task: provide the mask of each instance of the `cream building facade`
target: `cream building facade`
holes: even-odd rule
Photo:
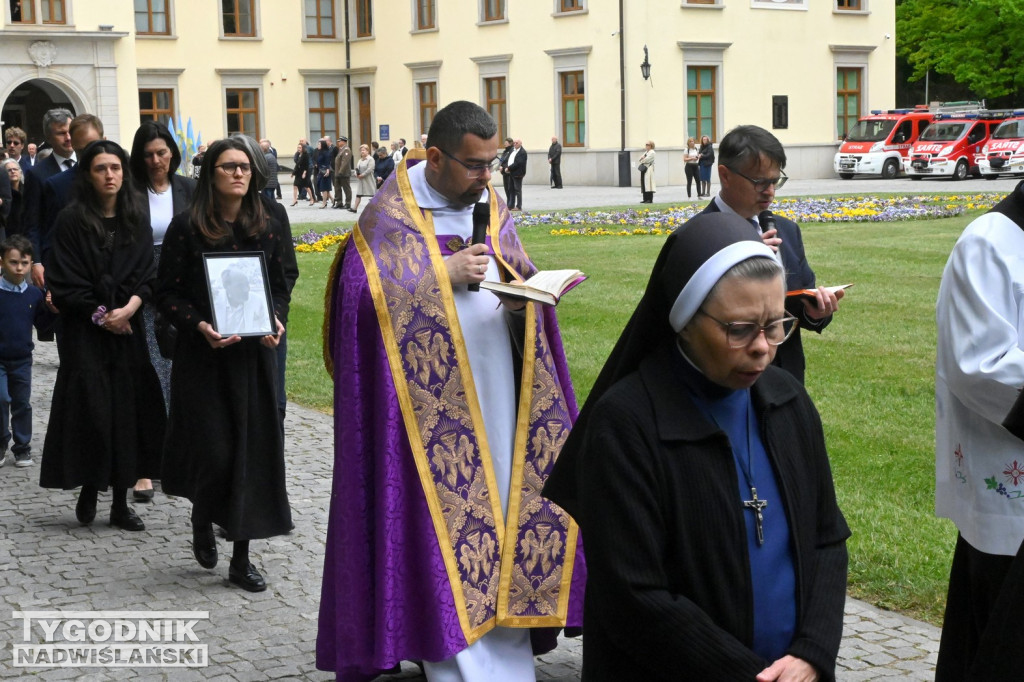
[[[499,122],[501,135],[520,138],[531,155],[527,183],[547,180],[546,152],[553,135],[563,143],[562,171],[566,184],[637,184],[634,162],[648,139],[658,146],[657,181],[662,185],[683,183],[682,151],[687,137],[707,134],[716,142],[733,126],[750,122],[772,130],[787,147],[790,176],[828,177],[840,134],[868,110],[893,106],[895,93],[895,9],[889,0],[401,0],[0,0],[4,3],[0,33],[0,118],[41,139],[41,115],[54,104],[101,116],[109,137],[128,145],[141,119],[190,121],[205,142],[237,131],[270,138],[283,156],[290,156],[298,139],[346,134],[353,143],[404,138],[414,147],[437,109],[458,98],[486,106]],[[649,65],[649,79],[642,76],[643,61]]]

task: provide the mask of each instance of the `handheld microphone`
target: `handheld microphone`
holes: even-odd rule
[[[775,215],[769,210],[765,210],[758,214],[758,221],[763,233],[776,229]]]
[[[474,205],[473,216],[473,223],[472,244],[486,243],[486,235],[490,220],[490,206],[489,202],[479,202]],[[468,291],[479,291],[480,287],[478,283],[472,283],[468,285]]]

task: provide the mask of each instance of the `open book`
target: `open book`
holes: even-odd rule
[[[816,298],[816,293],[817,289],[800,289],[786,292],[787,297],[805,297]],[[848,288],[853,286],[853,283],[829,287],[824,287],[826,290],[834,293]]]
[[[523,300],[529,300],[552,306],[557,304],[561,296],[586,279],[585,275],[577,270],[561,270],[539,271],[531,277],[523,282],[506,282],[482,281],[479,286],[483,289],[487,289],[501,295]]]

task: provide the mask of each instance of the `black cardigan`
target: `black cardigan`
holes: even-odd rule
[[[639,370],[614,385],[596,404],[581,452],[579,521],[586,550],[588,577],[585,605],[583,675],[586,682],[675,679],[685,670],[687,680],[750,680],[768,664],[749,649],[753,638],[752,592],[743,510],[737,496],[738,483],[734,460],[726,435],[703,416],[680,383],[668,343],[643,360]],[[813,664],[824,680],[832,680],[842,632],[847,572],[846,538],[851,534],[836,502],[820,419],[806,392],[788,373],[771,366],[751,389],[766,448],[775,470],[791,530],[797,586],[797,630],[788,653]]]

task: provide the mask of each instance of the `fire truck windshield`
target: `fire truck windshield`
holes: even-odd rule
[[[858,121],[848,134],[846,140],[856,142],[872,142],[885,140],[896,124],[896,120],[886,119],[866,119]]]
[[[992,134],[992,138],[997,139],[1012,139],[1024,137],[1024,119],[1011,119],[1000,124]]]
[[[919,139],[922,141],[955,141],[963,134],[968,124],[964,122],[944,122],[934,124],[928,127]]]

